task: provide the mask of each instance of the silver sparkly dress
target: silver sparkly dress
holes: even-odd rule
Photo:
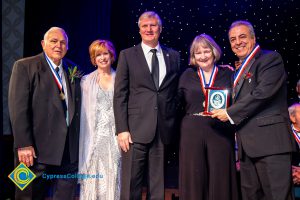
[[[79,180],[80,184],[80,199],[85,200],[120,200],[120,150],[118,146],[115,134],[115,123],[113,111],[113,87],[106,90],[103,90],[97,83],[97,73],[94,72],[84,77],[81,83],[83,101],[82,103],[80,143],[79,173],[87,175],[85,177]]]

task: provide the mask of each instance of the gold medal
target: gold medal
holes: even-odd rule
[[[61,90],[60,94],[60,98],[61,100],[65,100],[65,96],[63,92]]]

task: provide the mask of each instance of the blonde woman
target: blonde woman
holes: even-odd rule
[[[113,98],[115,71],[110,67],[116,58],[114,46],[110,41],[104,40],[96,40],[89,46],[89,51],[91,62],[96,68],[95,71],[83,77],[81,83],[82,97],[80,137],[79,160],[79,173],[84,175],[80,181],[80,199],[97,200],[95,199],[108,200],[118,200],[120,197],[120,181],[119,177],[120,167],[120,153],[115,134],[115,123],[113,111]]]
[[[201,34],[194,39],[190,49],[190,65],[193,67],[187,69],[180,78],[179,87],[179,95],[186,115],[182,118],[181,129],[179,163],[180,171],[179,182],[180,200],[237,200],[237,195],[235,169],[234,144],[234,132],[225,124],[208,116],[203,116],[205,97],[206,91],[206,87],[217,87],[230,88],[233,71],[226,67],[222,67],[215,65],[221,55],[220,47],[216,43],[209,35]]]

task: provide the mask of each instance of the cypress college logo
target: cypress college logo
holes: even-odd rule
[[[25,164],[21,162],[8,176],[15,184],[17,186],[21,189],[19,190],[24,190],[36,177],[36,176]]]

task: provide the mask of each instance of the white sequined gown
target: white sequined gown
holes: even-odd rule
[[[85,77],[84,76],[81,83],[83,100],[82,103],[80,143],[79,169],[79,173],[91,175],[93,177],[89,177],[79,180],[80,186],[80,200],[120,200],[120,153],[115,134],[115,123],[113,111],[113,87],[107,90],[103,90],[96,82],[98,76],[97,72],[93,72]]]

